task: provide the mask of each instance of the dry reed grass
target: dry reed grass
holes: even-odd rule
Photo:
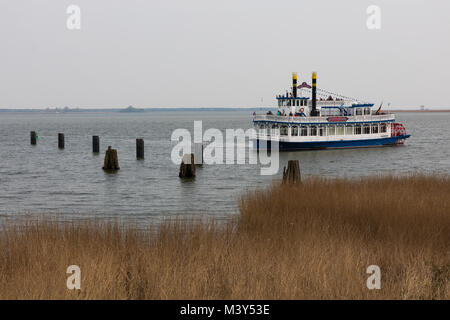
[[[237,219],[224,224],[177,221],[168,221],[146,232],[112,223],[90,222],[61,223],[49,221],[3,224],[0,236],[0,298],[7,299],[450,299],[450,178],[434,176],[410,176],[406,177],[375,177],[356,180],[337,179],[329,180],[312,178],[297,186],[276,184],[269,189],[246,193],[240,201],[240,214]],[[66,287],[66,267],[74,264],[80,266],[82,275],[81,290],[70,291]],[[381,266],[381,290],[368,290],[366,268],[373,264]]]

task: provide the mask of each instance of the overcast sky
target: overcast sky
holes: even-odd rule
[[[253,106],[275,104],[275,94],[283,93],[290,85],[291,72],[298,71],[300,81],[310,81],[312,71],[318,71],[318,87],[376,103],[382,100],[396,106],[432,106],[450,107],[448,86],[450,82],[450,1],[446,0],[306,0],[188,0],[0,0],[0,108],[97,107],[234,107]],[[69,30],[66,26],[68,15],[65,10],[73,3],[81,8],[81,30]],[[381,9],[381,30],[369,30],[366,25],[368,5],[378,5]]]

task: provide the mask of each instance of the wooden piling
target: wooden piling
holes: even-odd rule
[[[93,136],[92,139],[93,153],[99,153],[100,151],[99,140],[99,136]]]
[[[114,170],[118,170],[120,169],[119,165],[118,158],[117,150],[111,148],[109,145],[105,155],[104,162],[103,170],[107,170],[111,171]]]
[[[181,178],[191,178],[195,177],[196,173],[195,171],[194,154],[190,153],[192,154],[185,154],[182,159],[180,167],[179,176]]]
[[[58,133],[58,148],[60,149],[64,149],[65,145],[64,138],[64,134],[62,133]]]
[[[299,161],[297,160],[289,160],[287,170],[284,166],[283,173],[283,183],[289,183],[293,184],[302,182],[301,181],[301,176],[300,172]]]
[[[31,145],[36,145],[37,137],[36,133],[35,131],[31,131],[30,134],[30,141]]]
[[[144,159],[144,140],[142,138],[138,139],[140,138],[136,139],[136,158],[139,159]]]

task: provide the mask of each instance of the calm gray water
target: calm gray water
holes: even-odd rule
[[[171,163],[170,154],[174,143],[169,140],[175,128],[185,128],[193,132],[193,120],[203,120],[203,129],[249,128],[252,118],[252,111],[212,111],[154,112],[127,114],[121,113],[66,113],[54,114],[32,113],[0,113],[0,215],[11,218],[19,216],[49,214],[65,218],[118,218],[122,220],[144,223],[165,217],[190,215],[211,216],[221,219],[226,218],[237,212],[237,199],[245,189],[268,186],[273,179],[280,179],[283,165],[290,159],[300,159],[302,174],[353,177],[382,173],[437,172],[449,174],[450,170],[450,113],[405,113],[397,115],[397,120],[403,122],[412,137],[401,147],[291,152],[281,154],[279,174],[275,176],[261,176],[258,165],[205,165],[197,170],[197,178],[193,181],[183,182],[178,177],[178,165]],[[121,170],[114,174],[105,173],[102,169],[104,151],[110,145],[117,149]],[[135,157],[135,140],[138,136],[145,139],[145,160],[137,161]],[[100,135],[101,155],[92,154],[92,135]],[[65,150],[57,149],[57,132],[65,132]],[[37,130],[39,138],[37,146],[30,146],[30,130]]]

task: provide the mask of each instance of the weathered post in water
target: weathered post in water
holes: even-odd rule
[[[99,148],[100,150],[99,141],[99,136],[93,136],[92,139],[93,153],[98,153],[100,152]]]
[[[182,159],[180,167],[179,176],[181,178],[191,178],[195,177],[196,173],[195,165],[194,160],[194,154],[190,153],[192,154],[185,154]]]
[[[37,136],[35,131],[31,131],[30,134],[30,141],[31,145],[36,145],[37,138],[36,140],[36,138]]]
[[[103,170],[118,170],[120,169],[118,159],[117,150],[111,148],[111,146],[109,146],[106,152],[104,162]]]
[[[142,138],[138,138],[137,140],[136,138],[136,158],[139,159],[144,159],[144,140]]]
[[[62,133],[58,133],[58,148],[60,149],[64,149],[65,145],[64,138],[64,134]]]
[[[288,163],[288,168],[284,167],[283,172],[283,183],[293,183],[293,184],[302,182],[301,181],[301,177],[300,172],[299,161],[297,160],[289,160]]]

